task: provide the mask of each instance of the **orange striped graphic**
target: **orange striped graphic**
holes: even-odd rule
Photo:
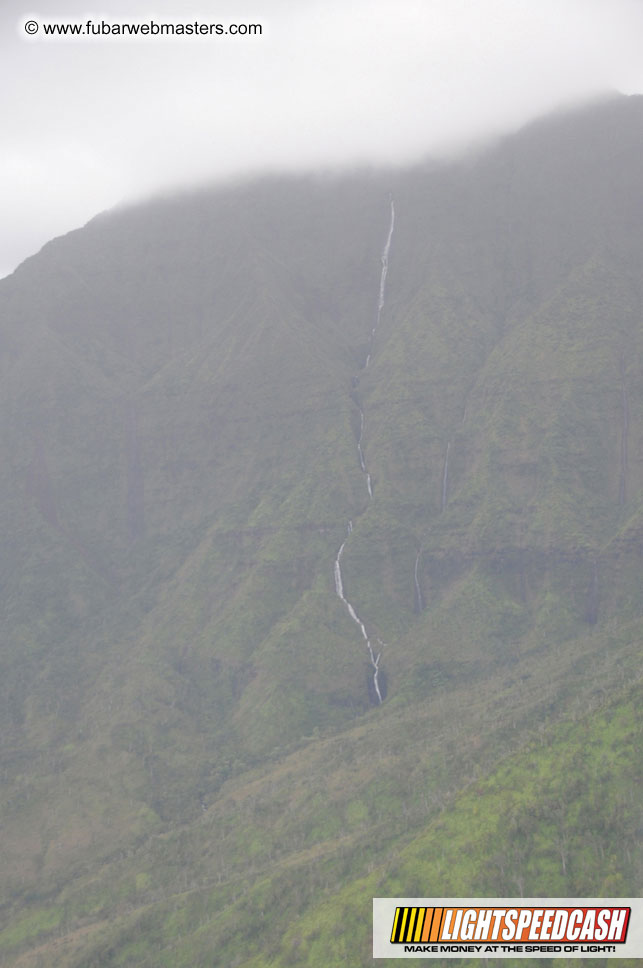
[[[444,914],[444,908],[416,907],[397,907],[394,919],[391,936],[391,943],[420,943],[435,942],[439,940]]]

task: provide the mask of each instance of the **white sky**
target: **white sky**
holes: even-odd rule
[[[643,92],[643,0],[126,0],[0,0],[0,278],[52,237],[84,223],[97,212],[121,201],[189,182],[268,168],[310,167],[365,162],[406,162],[482,136],[512,129],[555,106],[614,88],[628,94]],[[115,37],[56,40],[43,36],[43,23],[86,22],[262,23],[262,38],[149,38],[135,41]],[[39,23],[38,34],[28,38],[23,26],[28,19]]]

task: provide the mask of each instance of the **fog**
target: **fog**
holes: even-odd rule
[[[452,150],[479,138],[508,131],[553,108],[615,89],[628,93],[643,91],[643,5],[637,0],[316,0],[236,0],[232,3],[127,0],[90,7],[87,0],[41,0],[41,6],[4,0],[0,14],[0,77],[3,93],[3,135],[0,159],[0,277],[52,237],[76,227],[106,207],[161,190],[237,173],[363,163],[401,163]],[[261,36],[211,36],[126,38],[118,36],[45,37],[43,24],[88,22],[261,24]],[[28,19],[39,25],[33,37],[24,30]]]

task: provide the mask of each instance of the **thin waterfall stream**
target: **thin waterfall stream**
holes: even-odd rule
[[[346,597],[344,591],[344,584],[341,567],[341,560],[348,539],[353,530],[353,522],[349,519],[346,537],[339,548],[334,564],[334,578],[336,594],[346,606],[349,616],[359,628],[368,650],[370,664],[373,671],[373,687],[378,704],[382,704],[383,700],[380,684],[380,667],[381,651],[375,653],[365,624],[353,605]],[[376,321],[371,330],[367,354],[360,372],[368,368],[372,358],[375,336],[378,329],[385,302],[388,262],[395,221],[395,211],[394,202],[391,196],[389,229],[381,257],[381,271]],[[373,498],[372,479],[367,467],[363,447],[363,440],[365,420],[364,411],[358,402],[360,418],[360,430],[357,445],[357,452],[360,468],[365,477],[369,499]],[[378,645],[385,645],[378,639]]]

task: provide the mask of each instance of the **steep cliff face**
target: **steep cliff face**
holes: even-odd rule
[[[5,617],[0,661],[5,884],[11,917],[27,910],[36,883],[53,913],[4,945],[15,954],[57,932],[90,926],[93,963],[78,938],[56,964],[117,964],[99,949],[121,896],[133,910],[159,904],[147,934],[158,944],[166,905],[189,885],[206,912],[214,882],[221,893],[213,908],[224,912],[274,862],[294,864],[301,906],[379,862],[396,837],[421,828],[468,781],[560,719],[591,707],[597,690],[612,702],[637,667],[642,617],[639,589],[643,482],[643,257],[642,98],[616,98],[535,124],[472,158],[406,170],[332,177],[283,177],[207,190],[101,215],[83,229],[51,243],[0,285],[0,516],[4,538],[0,592]],[[217,821],[222,843],[204,852],[208,823]],[[97,893],[89,909],[80,902],[91,876]],[[185,915],[189,933],[200,923],[197,910]],[[169,866],[159,858],[162,837],[168,838]]]

